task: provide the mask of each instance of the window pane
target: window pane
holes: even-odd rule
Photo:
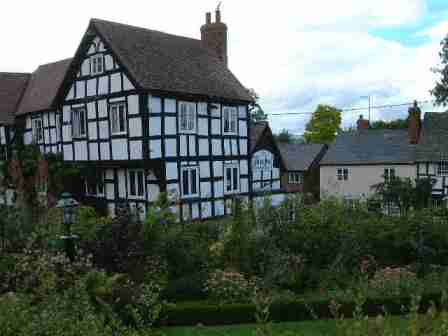
[[[234,167],[233,170],[233,190],[237,190],[238,188],[238,168]]]
[[[236,132],[237,116],[237,114],[235,110],[233,108],[232,112],[231,117],[232,115],[231,124],[231,132]]]
[[[136,196],[136,180],[135,173],[134,171],[130,171],[129,174],[130,180],[129,178],[130,190],[130,195],[135,196]]]
[[[187,109],[186,104],[181,104],[180,107],[180,112],[181,126],[181,130],[186,130],[187,128]]]
[[[124,132],[125,130],[125,107],[122,103],[119,107],[119,128],[120,132]]]
[[[189,189],[189,179],[188,170],[183,170],[182,174],[183,192],[184,195],[188,195],[190,194]]]
[[[143,196],[144,194],[144,175],[142,171],[139,171],[137,175],[138,177],[138,196]]]
[[[196,169],[192,169],[191,172],[191,194],[197,194],[197,176]]]
[[[230,168],[226,168],[226,189],[227,191],[231,191],[232,186],[231,179],[232,169]]]
[[[99,73],[103,71],[103,62],[102,64],[103,59],[101,55],[98,59],[97,68],[97,72],[99,72]]]

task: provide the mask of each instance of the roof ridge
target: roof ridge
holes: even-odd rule
[[[25,72],[0,72],[0,75],[30,75],[33,73]]]

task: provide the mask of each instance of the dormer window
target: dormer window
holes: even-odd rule
[[[438,175],[441,176],[448,176],[448,159],[442,159],[439,161],[438,168]]]
[[[104,62],[102,53],[97,55],[95,55],[90,58],[91,74],[93,75],[100,74],[104,72]]]

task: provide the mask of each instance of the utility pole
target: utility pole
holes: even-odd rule
[[[371,100],[372,96],[370,95],[366,96],[362,96],[359,98],[367,98],[368,100],[368,118],[370,124],[371,121],[371,112],[372,102],[372,98]]]

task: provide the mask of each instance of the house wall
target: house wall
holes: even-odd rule
[[[61,131],[60,117],[60,113],[53,111],[45,111],[29,114],[21,118],[25,118],[25,127],[23,131],[23,142],[27,145],[35,143],[39,148],[42,153],[57,153],[61,151],[61,141],[60,137]],[[34,120],[39,119],[42,121],[43,129],[43,138],[39,141],[36,142],[33,137],[33,121]]]
[[[281,183],[279,161],[275,154],[270,151],[266,149],[260,149],[252,154],[251,164],[252,166],[252,187],[253,192],[262,192],[279,190],[281,187]]]
[[[285,171],[282,175],[281,180],[282,178],[282,185],[286,192],[303,192],[304,190],[304,183],[299,184],[289,183],[289,172],[291,171]],[[303,173],[305,172],[299,172],[303,174],[304,174],[304,178],[307,176]]]
[[[384,182],[384,168],[395,168],[395,173],[397,177],[415,179],[417,175],[416,165],[392,165],[370,165],[356,166],[352,165],[330,166],[320,166],[320,191],[321,197],[330,196],[334,196],[346,198],[359,199],[368,197],[374,194],[372,186],[382,182]],[[347,168],[349,172],[349,176],[347,181],[339,181],[337,178],[337,168]]]
[[[435,184],[433,186],[432,193],[434,197],[443,198],[448,194],[448,176],[440,176],[438,173],[438,163],[428,162],[418,162],[417,165],[417,174],[418,178],[430,178],[435,180]]]

